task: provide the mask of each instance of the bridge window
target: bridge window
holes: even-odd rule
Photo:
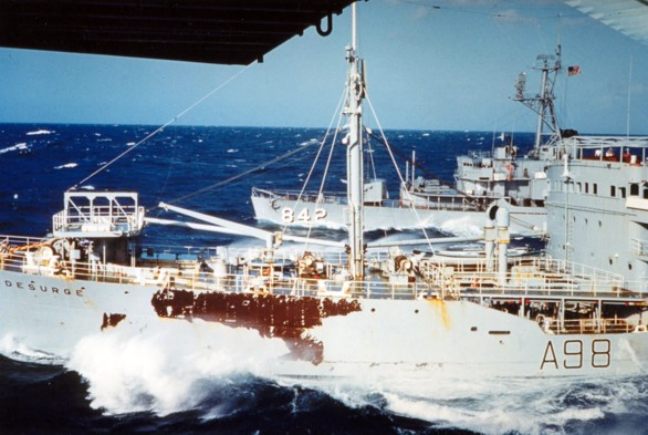
[[[620,186],[619,189],[619,191],[621,198],[626,198],[626,187],[622,186]]]
[[[637,183],[633,183],[631,184],[630,185],[630,196],[638,196],[639,194],[639,184]]]
[[[589,193],[589,183],[585,183],[585,193]]]
[[[614,186],[610,186],[610,196],[612,197],[616,197],[616,187]]]
[[[596,195],[597,195],[597,184],[595,183],[593,183],[592,188],[593,194]]]
[[[643,197],[644,199],[648,199],[648,188],[644,188],[643,191]]]

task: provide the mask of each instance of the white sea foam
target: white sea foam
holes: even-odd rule
[[[74,162],[70,162],[70,163],[63,164],[58,166],[56,166],[53,168],[57,170],[64,169],[69,169],[74,168],[78,166],[78,163]]]
[[[26,133],[27,136],[44,135],[52,134],[53,132],[54,131],[43,129],[39,129],[37,130],[31,131]]]
[[[0,340],[0,354],[17,361],[33,363],[48,364],[62,364],[64,360],[50,353],[33,349],[24,344],[21,340],[12,334],[5,334]]]
[[[445,220],[439,227],[439,229],[445,232],[453,234],[457,236],[470,237],[481,235],[482,229],[476,221],[469,216],[458,218]]]
[[[320,141],[316,138],[312,138],[306,141],[301,142],[298,146],[305,146],[315,144],[319,142]]]
[[[22,142],[24,143],[19,143],[12,146],[1,149],[0,150],[0,154],[8,153],[9,152],[16,151],[29,150],[29,146],[26,143]]]
[[[91,185],[84,185],[80,187],[80,188],[84,190],[88,190],[90,191],[95,190],[95,187]]]
[[[229,148],[228,150],[227,148],[227,153],[236,153],[240,150],[233,148]]]
[[[71,369],[76,371],[89,382],[89,394],[92,407],[105,409],[108,413],[115,414],[128,412],[151,411],[159,415],[193,409],[208,397],[214,386],[221,382],[227,383],[230,376],[253,374],[259,376],[267,376],[267,363],[278,359],[289,351],[281,339],[263,339],[257,331],[194,320],[192,322],[179,320],[161,320],[148,325],[145,330],[126,324],[114,329],[85,337],[77,344],[67,365]]]
[[[126,145],[129,146],[133,146],[137,143],[132,141],[131,142],[127,142]]]

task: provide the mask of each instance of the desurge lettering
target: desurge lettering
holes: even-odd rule
[[[83,287],[76,289],[64,288],[60,288],[52,286],[48,286],[40,284],[36,284],[33,280],[26,283],[22,281],[3,280],[4,286],[7,288],[13,288],[20,289],[28,291],[35,292],[39,291],[43,293],[48,293],[71,296],[74,295],[79,297],[83,297],[84,295],[85,288]]]

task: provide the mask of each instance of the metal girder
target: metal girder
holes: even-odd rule
[[[0,46],[8,47],[129,56],[225,64],[248,64],[256,60],[261,61],[266,53],[312,25],[316,25],[325,34],[329,29],[328,17],[341,11],[354,0],[105,0],[0,0]]]

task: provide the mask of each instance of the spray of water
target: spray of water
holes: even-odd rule
[[[233,329],[226,326],[194,320],[193,322],[177,321],[163,321],[142,331],[127,326],[85,337],[76,345],[67,367],[80,373],[88,382],[91,405],[112,414],[142,411],[152,411],[159,415],[196,408],[207,399],[214,387],[220,383],[226,383],[242,375],[266,376],[268,362],[279,359],[288,352],[282,340],[262,339],[257,332],[241,328]]]

